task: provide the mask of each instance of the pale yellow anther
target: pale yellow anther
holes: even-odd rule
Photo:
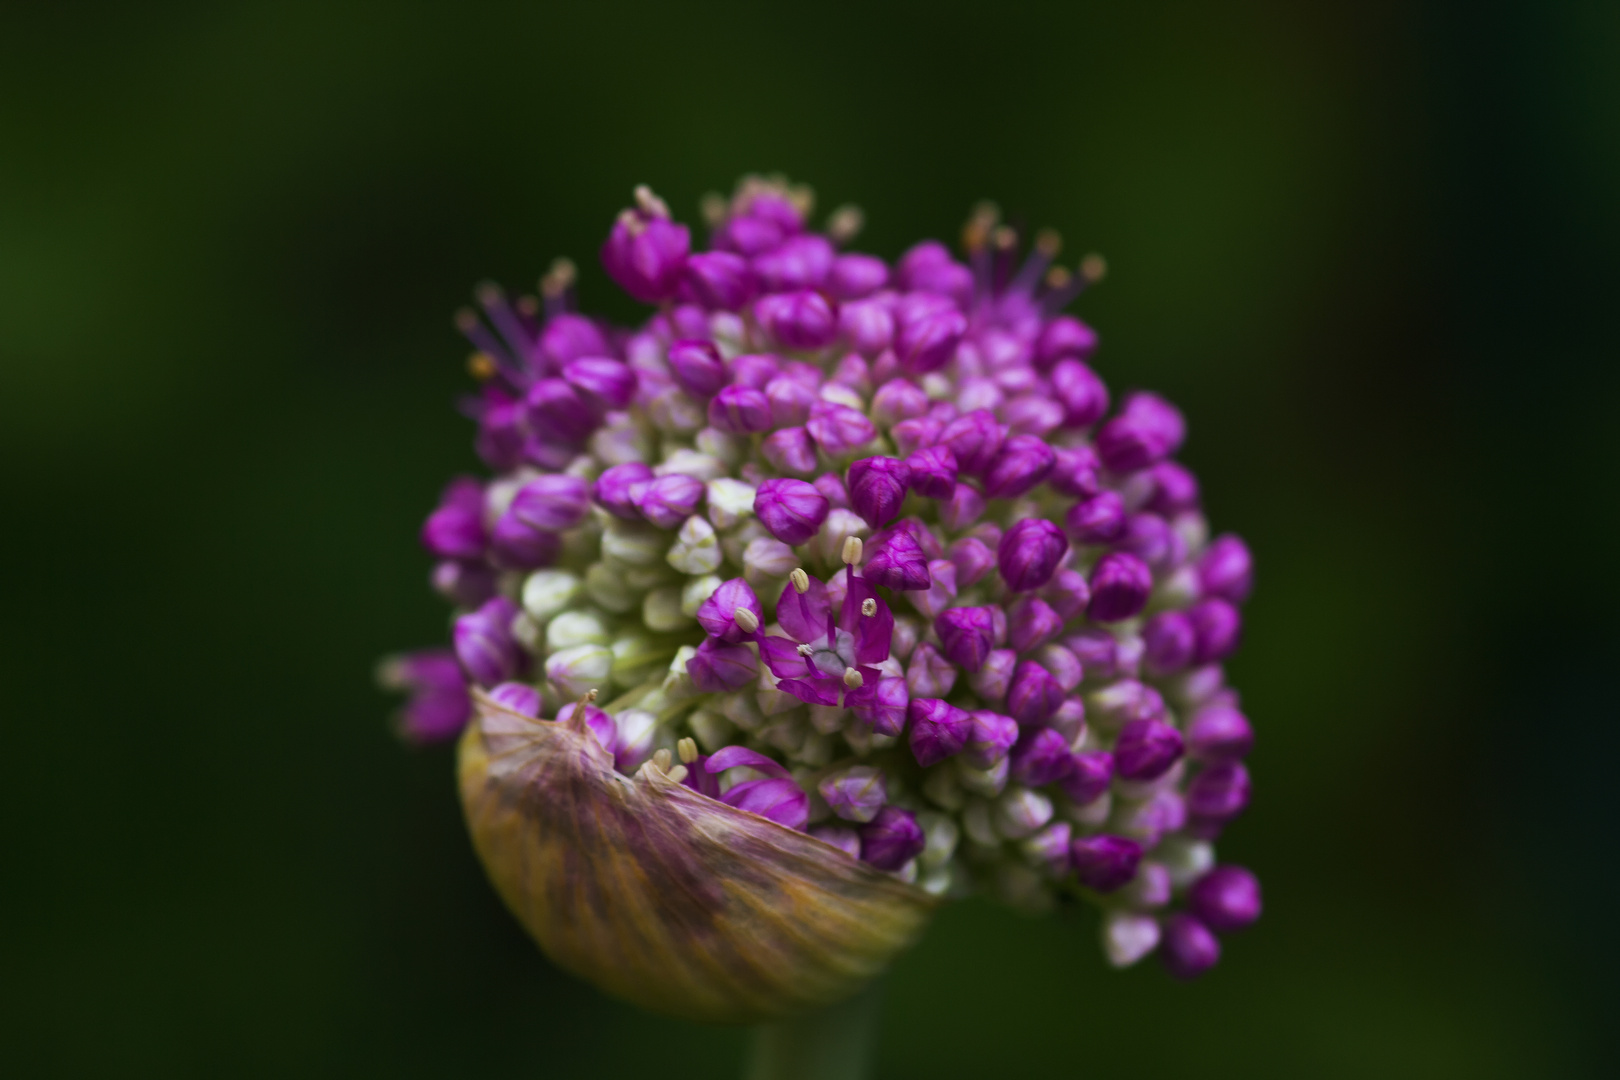
[[[796,648],[799,655],[808,658],[814,654],[814,647],[808,644],[801,644]]]
[[[660,748],[653,754],[652,761],[653,765],[661,772],[667,773],[671,767],[672,761],[672,756],[668,748]]]
[[[865,598],[861,604],[861,614],[864,616],[875,616],[877,609],[876,600],[873,598]]]
[[[864,679],[861,673],[858,669],[852,667],[846,669],[843,678],[843,682],[847,688],[853,690],[861,688],[864,683]]]
[[[740,606],[734,609],[734,620],[737,626],[745,633],[754,633],[759,628],[759,619],[751,610],[745,607]]]
[[[852,535],[845,538],[842,551],[842,559],[845,564],[852,566],[857,565],[861,562],[863,553],[863,542],[859,536]]]
[[[690,737],[682,737],[677,744],[677,753],[682,763],[689,763],[695,760],[699,755],[698,748],[694,739]]]
[[[809,587],[809,578],[807,573],[801,568],[795,568],[789,576],[794,588],[799,594],[803,594],[807,592]]]
[[[1092,253],[1085,256],[1080,263],[1080,274],[1089,283],[1095,283],[1099,281],[1105,276],[1107,268],[1106,261],[1102,255],[1096,253]]]
[[[668,779],[676,783],[682,783],[688,774],[688,771],[685,765],[676,765],[668,773]]]

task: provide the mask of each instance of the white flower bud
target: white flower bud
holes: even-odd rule
[[[615,519],[604,531],[601,540],[601,552],[606,557],[611,557],[631,566],[648,566],[661,561],[665,553],[667,544],[667,534],[649,526]]]
[[[682,646],[672,660],[660,690],[672,704],[694,696],[697,692],[691,681],[686,665],[696,654],[696,648],[692,646]]]
[[[564,611],[551,620],[546,631],[546,644],[549,651],[554,652],[583,644],[606,644],[610,639],[609,629],[602,617],[594,611]]]
[[[772,537],[760,537],[750,542],[743,554],[744,578],[757,590],[777,584],[797,566],[797,557],[788,545]]]
[[[1021,786],[1012,786],[994,804],[993,823],[996,831],[1006,839],[1017,840],[1031,835],[1047,824],[1053,815],[1054,809],[1051,799],[1040,793]]]
[[[958,782],[963,789],[986,798],[994,798],[1002,792],[1006,785],[1009,772],[1009,760],[1004,756],[988,769],[978,769],[959,757],[953,760]]]
[[[974,798],[967,801],[961,815],[963,830],[971,843],[985,849],[998,850],[1002,840],[1001,836],[997,834],[991,823],[991,807],[989,803],[981,799]]]
[[[653,424],[662,432],[674,434],[695,432],[703,426],[706,420],[706,410],[682,391],[672,388],[660,393],[648,404],[647,413]]]
[[[1094,829],[1102,827],[1108,820],[1111,815],[1112,805],[1112,796],[1110,792],[1105,791],[1090,803],[1077,805],[1064,799],[1062,810],[1065,819],[1085,828]]]
[[[1195,510],[1186,510],[1176,515],[1171,521],[1172,528],[1185,542],[1189,553],[1197,554],[1204,548],[1209,536],[1209,524],[1203,514]]]
[[[684,574],[694,575],[707,574],[717,569],[721,564],[722,556],[717,535],[713,526],[701,516],[694,514],[686,519],[677,533],[677,539],[668,551],[666,559],[670,566]]]
[[[651,439],[625,414],[621,414],[626,418],[621,422],[598,430],[590,440],[591,451],[605,468],[622,464],[647,461],[652,451]]]
[[[661,666],[669,656],[669,647],[644,634],[630,634],[614,640],[610,646],[614,655],[613,673],[615,682],[622,686],[631,686],[645,681],[652,673],[647,670],[657,665]]]
[[[851,537],[858,539],[870,536],[870,530],[865,521],[851,510],[835,507],[829,513],[817,535],[811,542],[815,555],[825,564],[836,567],[842,562],[847,543]]]
[[[753,504],[757,493],[755,487],[735,479],[723,477],[708,482],[706,496],[709,520],[718,528],[729,528],[745,519],[753,516]]]
[[[646,595],[642,609],[643,622],[650,629],[660,632],[673,632],[689,625],[693,619],[682,611],[681,589],[677,587],[670,586],[656,589]]]
[[[729,720],[717,713],[708,709],[698,709],[687,716],[687,725],[704,751],[712,754],[729,743],[736,731],[735,727]]]
[[[1124,911],[1114,911],[1105,915],[1101,927],[1102,947],[1110,963],[1118,969],[1132,965],[1153,951],[1159,943],[1160,930],[1155,917]]]
[[[953,855],[960,836],[960,831],[952,817],[937,812],[924,810],[917,813],[917,822],[924,829],[926,847],[918,858],[925,870],[941,866],[949,861]]]
[[[714,708],[722,715],[743,730],[751,732],[756,730],[764,723],[764,716],[753,692],[746,690],[719,696],[712,701]]]
[[[575,574],[566,570],[554,569],[543,569],[530,573],[524,583],[521,596],[523,609],[537,622],[544,623],[569,606],[582,593],[583,581]]]
[[[857,391],[852,388],[840,383],[827,382],[823,384],[819,391],[819,395],[822,400],[846,406],[864,413],[866,409],[866,401]]]
[[[631,773],[636,769],[653,753],[659,732],[657,718],[653,713],[639,709],[626,709],[613,716],[617,727],[616,756],[618,760],[617,766],[622,772]]]
[[[930,869],[925,868],[917,883],[919,887],[934,896],[945,896],[952,888],[954,874],[952,864],[947,863]]]
[[[677,583],[681,577],[662,561],[652,565],[643,567],[627,567],[623,575],[627,586],[632,592],[639,593],[664,585]]]
[[[629,590],[621,572],[616,572],[612,567],[600,562],[588,567],[584,582],[584,590],[594,604],[613,613],[622,614],[633,610],[636,604],[636,598]]]
[[[1149,610],[1154,611],[1185,607],[1198,600],[1201,590],[1201,583],[1195,563],[1188,562],[1158,583],[1149,599]]]
[[[543,640],[544,636],[541,623],[524,611],[513,619],[510,628],[513,636],[523,648],[531,654],[538,655],[542,652]]]
[[[654,467],[654,474],[660,476],[678,474],[688,475],[704,481],[710,481],[726,475],[726,466],[715,456],[685,447],[675,447],[667,450],[664,462]]]
[[[612,651],[603,645],[583,644],[555,652],[547,661],[545,667],[547,678],[553,683],[564,698],[577,698],[594,689],[601,695],[611,689]]]
[[[1172,884],[1177,889],[1185,888],[1213,867],[1215,859],[1214,850],[1209,842],[1176,835],[1165,837],[1154,851],[1154,859],[1164,865],[1169,872]]]
[[[722,462],[727,469],[734,468],[744,460],[749,449],[749,443],[746,438],[726,433],[712,427],[706,427],[698,432],[694,442],[698,450]]]
[[[685,614],[695,618],[697,611],[713,592],[723,583],[717,575],[709,574],[689,580],[682,588],[681,610]]]
[[[916,882],[918,874],[918,866],[916,858],[908,861],[897,870],[893,872],[896,877],[909,884]]]

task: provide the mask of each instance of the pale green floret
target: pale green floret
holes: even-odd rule
[[[992,825],[1001,837],[1010,840],[1018,840],[1031,836],[1051,820],[1054,810],[1052,800],[1043,794],[1018,784],[1007,789],[993,804]]]
[[[599,613],[587,610],[561,612],[551,619],[546,630],[546,644],[549,651],[556,652],[576,646],[606,644],[610,639],[609,629],[605,621]]]
[[[666,586],[654,590],[646,595],[642,609],[642,619],[647,628],[660,632],[673,632],[692,625],[692,618],[682,610],[682,590],[675,586]]]
[[[611,689],[611,673],[614,659],[612,651],[603,645],[584,644],[561,650],[550,657],[545,664],[546,675],[564,698],[576,698],[594,689],[604,694]]]
[[[604,529],[601,541],[602,556],[616,559],[628,566],[643,567],[652,565],[661,561],[667,549],[667,533],[648,525],[620,521],[616,520]]]
[[[727,434],[709,426],[698,432],[694,442],[698,450],[717,459],[725,465],[728,470],[741,464],[749,449],[749,441],[743,437]]]
[[[1169,872],[1173,886],[1179,889],[1186,887],[1213,867],[1215,859],[1213,846],[1206,841],[1173,835],[1163,839],[1154,851],[1154,860],[1163,864]]]
[[[722,555],[718,538],[713,526],[702,517],[694,514],[685,521],[678,532],[676,542],[668,551],[666,561],[676,570],[687,575],[699,575],[711,573],[721,565]]]
[[[723,462],[713,455],[683,447],[672,447],[666,453],[665,461],[653,469],[658,476],[681,474],[694,477],[707,482],[726,475],[727,469]]]
[[[687,670],[687,663],[696,656],[696,646],[681,646],[673,658],[660,690],[671,703],[687,699],[697,694]]]
[[[565,570],[553,569],[542,569],[531,573],[525,581],[522,592],[522,606],[529,616],[537,622],[544,623],[571,605],[583,590],[583,582],[578,575]]]
[[[718,528],[724,529],[732,527],[745,519],[753,516],[753,504],[757,493],[756,488],[742,481],[730,478],[719,478],[708,482],[706,494],[709,520]]]
[[[923,869],[932,869],[948,863],[953,856],[960,837],[960,831],[952,818],[945,814],[924,810],[917,813],[918,824],[924,829],[926,847],[918,859]]]
[[[692,712],[687,718],[687,725],[705,752],[712,754],[730,743],[737,730],[732,722],[718,713],[703,707]]]
[[[636,606],[637,597],[629,590],[622,571],[600,562],[588,567],[584,581],[584,590],[596,605],[611,612],[622,614],[629,612]]]
[[[703,426],[706,419],[706,410],[682,391],[672,390],[658,395],[648,406],[649,419],[658,430],[667,434],[694,433]]]
[[[1008,760],[1004,757],[987,769],[976,768],[961,758],[953,759],[957,781],[964,790],[988,798],[994,798],[1002,792],[1006,785],[1009,772]]]

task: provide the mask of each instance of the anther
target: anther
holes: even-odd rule
[[[1060,234],[1055,230],[1047,228],[1038,231],[1035,241],[1035,248],[1048,258],[1054,258],[1060,252],[1062,243]]]
[[[733,615],[736,625],[745,633],[751,634],[758,630],[759,624],[758,617],[748,608],[740,606],[734,609]]]
[[[995,229],[992,236],[992,241],[998,250],[1007,251],[1017,246],[1017,232],[1009,226],[1003,225]]]
[[[795,568],[790,574],[790,580],[797,593],[804,594],[808,591],[809,585],[809,579],[807,573],[801,568]]]
[[[495,362],[487,354],[480,352],[475,352],[469,355],[467,362],[467,370],[472,377],[481,382],[493,377],[497,370]]]
[[[1067,268],[1060,266],[1054,266],[1046,273],[1045,282],[1051,290],[1062,290],[1069,285],[1073,277],[1072,273]]]
[[[863,549],[863,542],[859,536],[851,535],[845,538],[842,550],[842,559],[844,563],[850,566],[858,565],[862,561]]]
[[[649,215],[666,219],[670,216],[667,204],[651,190],[648,185],[642,184],[635,187],[633,194],[638,207],[645,213]]]
[[[861,673],[858,669],[852,667],[845,670],[843,678],[843,682],[848,689],[853,690],[861,688],[864,683],[864,679]]]
[[[668,748],[660,748],[653,754],[652,761],[655,767],[661,772],[667,773],[671,767],[672,761],[672,756]]]
[[[668,779],[676,783],[682,783],[688,774],[688,770],[685,765],[676,765],[667,773]]]
[[[862,615],[870,617],[875,615],[877,611],[876,599],[868,597],[862,601],[860,610]]]
[[[797,646],[797,651],[800,656],[808,658],[814,654],[814,646],[807,644],[801,644]]]
[[[723,196],[716,192],[707,192],[700,200],[700,211],[706,223],[712,227],[718,227],[725,222],[728,212],[728,202]]]
[[[1080,264],[1080,275],[1089,283],[1095,284],[1105,276],[1107,268],[1106,261],[1103,256],[1097,253],[1090,253],[1083,258]]]
[[[682,763],[692,763],[699,755],[698,749],[694,739],[690,737],[682,737],[677,744],[677,753]]]
[[[864,225],[864,213],[858,206],[847,204],[832,211],[827,222],[827,232],[836,244],[842,245],[850,242],[858,235]]]

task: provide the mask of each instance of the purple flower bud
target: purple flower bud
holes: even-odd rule
[[[669,368],[678,385],[693,398],[706,399],[717,393],[727,383],[728,373],[716,346],[708,340],[678,340],[669,347],[668,354]]]
[[[988,769],[1007,756],[1010,750],[1018,740],[1020,732],[1017,722],[1013,718],[987,710],[977,710],[970,713],[972,725],[964,751],[964,759],[972,766],[982,769]]]
[[[1148,508],[1161,515],[1168,517],[1185,510],[1195,509],[1199,503],[1199,487],[1195,476],[1187,469],[1175,461],[1163,461],[1151,469],[1154,489]]]
[[[902,305],[895,333],[894,350],[905,370],[919,374],[937,370],[950,360],[968,327],[967,319],[951,304]]]
[[[474,446],[480,457],[493,468],[500,470],[512,468],[519,462],[525,439],[524,430],[524,406],[518,403],[502,401],[487,405],[479,419],[479,429]]]
[[[926,554],[910,532],[896,528],[880,533],[867,547],[866,560],[861,574],[874,584],[899,591],[927,590],[930,586],[931,580]]]
[[[947,610],[935,619],[934,629],[941,642],[943,653],[950,661],[966,671],[975,672],[981,667],[993,647],[994,625],[991,610],[987,607],[964,607]]]
[[[464,671],[478,684],[490,686],[506,681],[519,672],[522,666],[522,653],[510,630],[511,622],[519,612],[516,605],[504,597],[496,596],[474,611],[455,619],[453,641],[456,655]]]
[[[760,254],[778,246],[789,233],[798,231],[796,227],[786,231],[783,225],[777,221],[748,214],[733,217],[713,233],[711,240],[715,248],[749,256]]]
[[[720,800],[736,808],[754,813],[792,829],[802,829],[809,819],[809,797],[789,778],[768,778],[747,781],[737,784],[724,792]]]
[[[879,735],[896,736],[902,732],[907,716],[910,696],[906,679],[890,677],[866,683],[860,688],[845,694],[845,704],[859,721],[863,722]]]
[[[1105,751],[1089,751],[1072,754],[1072,771],[1060,782],[1065,794],[1078,805],[1089,804],[1108,791],[1114,771],[1113,755]]]
[[[910,698],[942,698],[949,694],[954,685],[957,675],[957,667],[930,644],[925,642],[918,644],[912,652],[906,673],[906,680]]]
[[[447,489],[441,504],[425,521],[420,536],[422,545],[432,554],[441,558],[474,559],[482,557],[488,539],[483,522],[481,487],[474,481],[458,482]]]
[[[1087,628],[1064,638],[1063,645],[1078,657],[1090,679],[1111,679],[1123,674],[1119,669],[1117,661],[1118,644],[1112,633],[1098,628]]]
[[[1007,586],[1014,592],[1030,591],[1041,587],[1050,580],[1068,549],[1067,539],[1056,525],[1043,519],[1024,518],[1005,531],[998,546],[997,560],[1000,573]]]
[[[859,300],[881,290],[888,283],[889,271],[884,261],[874,256],[856,253],[849,253],[835,258],[825,281],[825,289],[838,300]]]
[[[811,404],[807,429],[818,445],[829,457],[837,458],[868,444],[877,434],[875,427],[864,414],[848,406],[821,400]]]
[[[887,801],[887,794],[884,774],[881,769],[869,766],[853,766],[838,772],[830,774],[819,783],[818,790],[835,815],[846,820],[864,823],[872,821]]]
[[[616,723],[612,717],[595,705],[585,704],[583,720],[585,727],[605,750],[612,754],[616,749],[618,741]],[[576,712],[581,706],[577,703],[569,703],[560,709],[556,718],[559,723],[567,724],[572,720]]]
[[[542,355],[557,369],[580,357],[603,357],[611,355],[610,346],[599,328],[587,317],[572,312],[561,312],[549,319],[542,331],[539,344]]]
[[[1159,719],[1139,719],[1127,723],[1121,731],[1114,749],[1116,771],[1122,779],[1134,781],[1154,780],[1161,776],[1183,755],[1183,738],[1178,730]]]
[[[839,332],[857,352],[866,357],[876,357],[890,347],[894,332],[894,319],[887,306],[878,301],[861,300],[844,304],[840,312]]]
[[[861,827],[861,859],[879,869],[889,871],[898,870],[922,852],[926,845],[925,835],[912,813],[894,806],[885,806],[872,821]]]
[[[1085,673],[1079,659],[1069,650],[1060,644],[1047,644],[1037,651],[1035,658],[1054,678],[1066,693],[1073,691],[1080,683]],[[1076,720],[1083,723],[1084,715],[1083,704],[1076,699],[1065,702],[1076,710]]]
[[[1046,479],[1055,464],[1054,451],[1043,441],[1034,435],[1014,435],[1006,441],[985,476],[985,494],[991,498],[1016,498],[1032,490]]]
[[[815,388],[792,376],[782,375],[771,380],[765,387],[766,396],[770,403],[772,422],[775,426],[801,425],[809,418],[811,406],[818,400]]]
[[[757,293],[757,282],[747,260],[731,252],[711,251],[689,256],[684,267],[683,282],[693,298],[710,310],[738,311]]]
[[[1166,969],[1173,977],[1184,980],[1194,979],[1216,964],[1220,955],[1220,944],[1214,934],[1200,921],[1184,913],[1175,913],[1163,921],[1160,949],[1160,957]]]
[[[974,537],[964,537],[952,543],[947,553],[956,568],[958,587],[969,588],[980,580],[989,569],[995,565],[995,556],[983,542]]]
[[[1119,549],[1137,555],[1152,568],[1161,571],[1172,569],[1186,557],[1186,543],[1158,514],[1138,513],[1128,517],[1124,534],[1114,544]]]
[[[1200,601],[1187,612],[1196,636],[1196,648],[1193,659],[1195,663],[1203,664],[1224,659],[1237,649],[1241,634],[1241,617],[1236,607],[1227,600],[1217,597],[1211,597]]]
[[[696,654],[687,663],[687,671],[695,687],[702,692],[728,692],[742,689],[753,683],[758,677],[757,661],[753,652],[743,644],[724,644],[713,638],[709,638],[697,647]]]
[[[1132,679],[1124,679],[1089,693],[1087,704],[1093,717],[1099,725],[1109,730],[1116,730],[1135,720],[1160,719],[1164,714],[1164,701],[1158,691]]]
[[[828,825],[822,825],[808,831],[811,836],[843,851],[852,858],[858,859],[860,855],[860,837],[858,832],[852,828]]]
[[[1143,628],[1144,662],[1148,671],[1155,675],[1166,675],[1182,669],[1192,661],[1197,641],[1193,622],[1186,613],[1179,611],[1166,611],[1152,617]]]
[[[817,289],[823,286],[833,266],[835,254],[831,244],[824,236],[807,234],[792,237],[773,250],[756,256],[751,264],[767,292],[777,292],[798,289]]]
[[[704,482],[694,477],[683,474],[669,474],[632,487],[632,499],[645,518],[660,529],[675,529],[694,513],[706,490]]]
[[[1018,395],[1004,406],[1002,414],[1011,432],[1015,434],[1045,438],[1053,431],[1063,425],[1066,415],[1062,404],[1044,393],[1032,393]]]
[[[600,475],[594,484],[593,497],[597,504],[614,516],[626,520],[639,520],[641,515],[635,504],[633,493],[635,485],[650,481],[653,477],[652,469],[639,461],[610,467]]]
[[[777,358],[768,354],[743,354],[732,358],[728,364],[732,384],[764,390],[770,382],[781,374],[781,367]]]
[[[906,460],[911,489],[925,497],[948,500],[954,495],[957,485],[957,465],[954,455],[948,446],[938,445],[915,450]]]
[[[1241,603],[1246,599],[1252,589],[1252,561],[1248,548],[1241,538],[1231,534],[1226,534],[1214,540],[1198,562],[1198,570],[1204,595],[1224,598],[1234,603]]]
[[[388,658],[378,668],[378,681],[385,689],[408,692],[411,696],[397,716],[401,736],[416,743],[442,742],[460,734],[472,712],[464,676],[454,652],[433,648]]]
[[[1113,622],[1129,618],[1140,612],[1145,605],[1152,588],[1152,575],[1148,565],[1135,555],[1122,552],[1111,552],[1100,558],[1092,571],[1090,582],[1092,598],[1087,610],[1088,616],[1096,621]]]
[[[1135,877],[1143,852],[1141,846],[1133,840],[1105,834],[1094,836],[1077,838],[1071,842],[1071,858],[1081,884],[1100,892],[1113,892]]]
[[[631,296],[644,303],[656,303],[673,298],[678,288],[690,246],[690,236],[686,227],[643,210],[625,210],[618,218],[601,250],[601,260],[609,275]]]
[[[1015,603],[1009,612],[1009,641],[1015,651],[1024,652],[1034,648],[1053,638],[1061,631],[1064,620],[1045,601],[1032,597],[1024,597]]]
[[[555,474],[538,477],[524,485],[513,498],[507,513],[532,528],[558,532],[572,528],[580,523],[588,513],[590,502],[590,488],[588,483],[579,477],[563,474]]]
[[[1235,817],[1245,809],[1250,799],[1251,789],[1249,774],[1241,762],[1229,761],[1210,765],[1202,770],[1189,784],[1186,792],[1187,810],[1193,818],[1222,824]]]
[[[937,442],[949,447],[955,456],[960,472],[971,475],[981,475],[988,469],[1001,449],[1003,433],[993,414],[985,410],[976,410],[949,422],[938,435]]]
[[[1154,394],[1139,392],[1128,397],[1120,414],[1103,425],[1098,431],[1096,443],[1099,456],[1111,471],[1122,474],[1136,471],[1158,462],[1176,451],[1185,437],[1185,425],[1179,411],[1166,400]]]
[[[936,241],[926,241],[913,246],[899,261],[896,268],[896,280],[901,288],[952,297],[964,302],[971,296],[973,289],[973,275],[968,268],[954,261],[945,247]]]
[[[1187,725],[1186,739],[1189,752],[1196,759],[1208,762],[1228,761],[1241,759],[1249,753],[1253,743],[1252,727],[1246,717],[1236,708],[1224,702],[1218,701],[1200,709],[1193,714]]]
[[[1065,524],[1078,543],[1087,544],[1110,543],[1124,535],[1127,521],[1127,516],[1123,502],[1119,494],[1113,491],[1103,491],[1077,504],[1066,514]]]
[[[816,447],[807,430],[801,426],[782,428],[772,433],[760,444],[761,455],[775,470],[800,476],[806,476],[815,471],[817,463]]]
[[[905,498],[908,484],[911,478],[908,463],[892,457],[870,457],[855,461],[848,469],[848,493],[852,508],[874,528],[885,525],[896,516]]]
[[[603,357],[585,357],[570,362],[563,369],[563,377],[570,386],[601,409],[621,409],[629,405],[635,393],[637,382],[636,373],[620,360]]]
[[[972,722],[968,713],[940,699],[913,698],[909,703],[908,712],[910,727],[909,741],[913,754],[920,765],[926,768],[960,752],[965,745],[972,729]]]
[[[1054,398],[1064,407],[1066,425],[1072,427],[1086,427],[1094,423],[1107,412],[1110,402],[1109,394],[1103,381],[1085,364],[1072,360],[1062,360],[1057,363],[1051,373],[1051,384]]]
[[[529,428],[554,440],[570,444],[580,444],[597,426],[600,417],[596,407],[565,380],[558,378],[541,379],[530,387],[525,397],[525,405]]]
[[[755,304],[755,317],[772,338],[784,348],[796,350],[818,349],[833,342],[838,330],[837,317],[831,305],[819,294],[808,290],[772,294],[762,297]]]
[[[1085,609],[1090,599],[1090,588],[1084,576],[1076,570],[1063,569],[1058,571],[1042,590],[1041,595],[1058,617],[1060,623],[1078,615]]]
[[[929,417],[918,417],[896,423],[891,429],[890,434],[900,453],[909,455],[915,451],[927,446],[934,445],[945,426],[943,422]]]
[[[790,545],[802,544],[815,535],[829,513],[829,500],[808,482],[790,479],[770,479],[759,485],[754,504],[755,513],[762,525],[781,542]]]
[[[1035,363],[1043,370],[1050,369],[1059,360],[1069,358],[1085,360],[1097,349],[1098,336],[1091,327],[1077,319],[1066,315],[1059,315],[1049,321],[1043,329],[1035,347]]]
[[[942,524],[951,531],[959,531],[973,524],[983,513],[985,506],[983,498],[973,487],[966,483],[958,483],[950,499],[941,506],[939,511]]]
[[[911,381],[901,378],[896,378],[884,383],[876,392],[873,398],[871,411],[874,420],[887,428],[901,421],[915,418],[925,414],[929,404],[926,394]]]
[[[1078,498],[1088,498],[1097,494],[1100,490],[1097,474],[1100,464],[1093,449],[1088,446],[1073,448],[1060,448],[1055,450],[1055,463],[1047,482],[1051,488],[1061,494]]]
[[[1011,776],[1016,781],[1032,787],[1037,787],[1061,781],[1072,772],[1074,767],[1073,756],[1064,737],[1052,728],[1025,729],[1011,753]]]
[[[743,578],[733,578],[722,583],[698,608],[695,618],[706,633],[726,644],[734,644],[753,637],[753,633],[738,626],[735,614],[739,608],[747,610],[753,617],[756,627],[764,621],[762,606],[751,586]]]
[[[531,717],[539,717],[541,710],[541,699],[537,689],[527,684],[516,682],[503,682],[492,688],[489,692],[490,699],[502,706],[515,712]]]
[[[749,387],[733,385],[723,387],[709,403],[708,416],[710,425],[729,434],[743,434],[767,431],[772,427],[771,403],[763,391]]]
[[[561,549],[561,538],[554,532],[537,528],[515,516],[509,509],[497,522],[491,535],[490,554],[491,561],[500,568],[517,570],[538,568],[553,563]]]
[[[849,495],[841,478],[836,473],[825,473],[815,478],[813,484],[822,495],[827,498],[831,508],[850,509]]]
[[[1007,692],[1007,711],[1022,725],[1036,725],[1044,723],[1062,705],[1065,695],[1062,687],[1045,668],[1035,661],[1023,661],[1018,664]]]
[[[1017,654],[1008,649],[993,649],[979,669],[971,674],[969,681],[974,693],[983,701],[993,704],[1002,704],[1007,696],[1017,664]],[[1000,608],[991,608],[993,616]]]
[[[444,560],[435,566],[431,576],[432,587],[443,597],[456,606],[465,607],[475,607],[494,595],[496,587],[496,576],[492,567],[482,561]]]
[[[1208,926],[1222,934],[1244,929],[1258,919],[1262,909],[1260,886],[1253,874],[1243,867],[1235,865],[1221,865],[1212,869],[1192,884],[1187,895],[1188,910]]]

